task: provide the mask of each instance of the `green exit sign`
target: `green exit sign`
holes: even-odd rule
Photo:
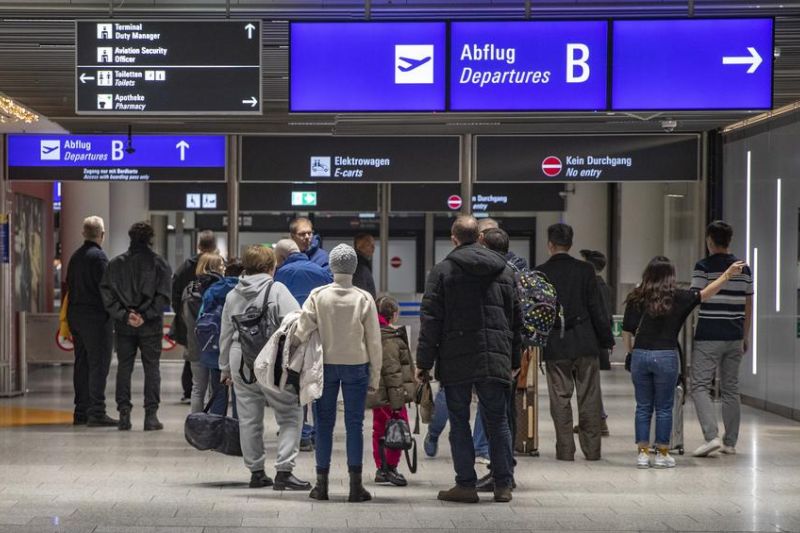
[[[317,191],[292,191],[292,206],[303,207],[313,207],[317,205]]]

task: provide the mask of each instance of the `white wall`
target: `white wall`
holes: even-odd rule
[[[644,268],[653,257],[664,253],[664,186],[660,183],[624,183],[621,188],[620,217],[620,233],[619,252],[620,256],[619,269],[619,284],[623,294],[627,294],[626,287],[632,286],[639,282]]]
[[[604,183],[575,184],[575,194],[568,194],[566,201],[566,210],[563,215],[563,222],[572,226],[575,234],[572,251],[573,255],[579,257],[578,252],[583,249],[599,250],[608,256],[608,212],[607,208],[608,198],[608,185]]]

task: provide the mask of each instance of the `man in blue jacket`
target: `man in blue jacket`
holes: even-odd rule
[[[290,224],[290,235],[292,240],[297,244],[299,251],[303,253],[314,263],[326,269],[329,269],[328,258],[328,252],[321,247],[321,240],[319,236],[314,234],[312,222],[308,218],[302,217],[297,217]]]
[[[294,239],[282,239],[274,246],[278,267],[274,277],[275,281],[284,284],[302,307],[312,290],[316,288],[333,282],[333,277],[327,266],[327,252],[319,248],[317,254],[324,252],[326,267],[319,265],[302,252]],[[307,409],[304,409],[304,422],[301,436],[300,451],[313,451],[314,427],[307,422]]]

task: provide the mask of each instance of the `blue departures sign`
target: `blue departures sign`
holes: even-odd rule
[[[605,109],[607,104],[607,21],[535,22],[521,21],[517,22],[455,22],[451,24],[451,39],[450,110],[457,111],[506,110],[510,111],[591,110]]]
[[[9,178],[13,180],[138,181],[225,181],[225,136],[133,136],[130,150],[126,135],[8,135],[8,166]]]
[[[446,38],[446,22],[423,23],[391,22],[370,23],[313,23],[292,23],[290,29],[290,111],[295,112],[425,111],[441,111],[445,110]]]
[[[773,19],[718,19],[714,20],[645,20],[613,22],[612,108],[616,110],[754,110],[772,108],[772,96]]]

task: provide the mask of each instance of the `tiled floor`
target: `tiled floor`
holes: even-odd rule
[[[632,445],[632,396],[627,374],[621,369],[603,375],[612,436],[604,441],[603,461],[560,463],[553,459],[553,435],[546,398],[542,397],[541,458],[519,458],[516,489],[512,504],[496,504],[486,495],[480,505],[443,504],[435,499],[437,490],[451,486],[453,476],[446,441],[437,459],[422,458],[420,468],[407,489],[368,485],[376,500],[363,504],[345,504],[346,488],[343,433],[337,432],[331,503],[312,503],[306,493],[280,493],[267,489],[251,490],[245,485],[248,475],[239,459],[194,450],[185,443],[181,427],[188,407],[178,404],[180,365],[164,364],[162,417],[166,431],[143,434],[141,407],[134,411],[134,431],[122,433],[112,429],[92,429],[50,425],[0,429],[0,532],[195,533],[223,532],[395,531],[800,531],[800,424],[746,407],[738,456],[701,459],[678,457],[678,468],[669,471],[637,470]],[[69,410],[71,406],[71,368],[44,368],[31,373],[31,393],[23,398],[0,400],[0,407],[11,406]],[[693,407],[687,403],[686,422],[687,444],[690,448],[701,442]],[[313,474],[313,454],[302,454],[296,473],[310,479]],[[274,452],[274,423],[270,415],[267,436],[270,457]],[[137,383],[141,384],[141,369],[137,369]]]

